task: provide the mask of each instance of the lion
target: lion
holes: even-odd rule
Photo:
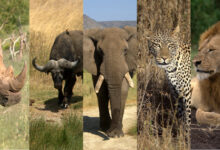
[[[192,89],[192,106],[197,107],[196,118],[199,123],[206,124],[214,124],[212,125],[220,124],[220,21],[218,22],[212,26],[200,36],[198,54],[194,57],[193,62],[195,66],[197,75],[196,77],[192,79],[191,83]]]

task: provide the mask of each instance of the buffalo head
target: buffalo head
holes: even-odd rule
[[[69,61],[63,58],[58,60],[49,60],[44,66],[40,66],[36,64],[36,59],[35,57],[32,61],[32,63],[35,69],[37,69],[39,71],[47,73],[51,73],[52,75],[53,80],[54,84],[54,88],[58,89],[62,89],[62,82],[64,78],[64,71],[67,69],[71,70],[75,68],[78,62],[78,60],[71,62],[73,61]]]

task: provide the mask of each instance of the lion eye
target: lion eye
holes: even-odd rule
[[[208,52],[216,51],[215,50],[215,49],[209,49]]]
[[[128,55],[127,54],[128,49],[126,47],[123,52],[124,52],[124,55]]]

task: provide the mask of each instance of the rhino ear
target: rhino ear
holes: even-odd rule
[[[97,65],[95,59],[95,46],[94,41],[90,38],[86,36],[84,36],[83,41],[83,66],[85,70],[94,75],[95,75],[99,74],[97,72]]]

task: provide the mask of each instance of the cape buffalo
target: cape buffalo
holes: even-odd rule
[[[66,31],[62,33],[57,36],[51,50],[50,57],[49,61],[43,66],[40,66],[36,64],[36,59],[35,57],[32,61],[34,68],[42,72],[49,73],[51,73],[54,84],[54,88],[55,88],[59,91],[58,98],[59,99],[58,103],[62,108],[66,108],[68,107],[68,103],[70,100],[72,96],[72,90],[76,81],[76,76],[81,76],[82,78],[83,70],[83,53],[82,49],[83,33],[84,32],[75,30],[76,31],[70,31],[66,30]],[[63,80],[65,80],[64,93],[62,91],[62,84]]]

